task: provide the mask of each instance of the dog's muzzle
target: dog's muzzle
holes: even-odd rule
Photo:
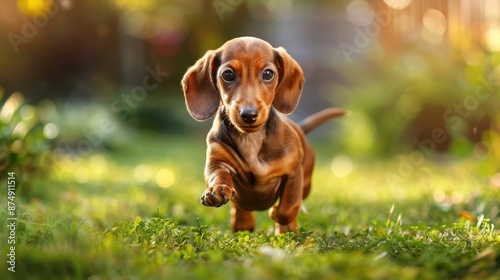
[[[244,123],[245,122],[247,124],[254,124],[258,117],[258,112],[257,108],[253,107],[243,107],[240,111],[240,116]]]

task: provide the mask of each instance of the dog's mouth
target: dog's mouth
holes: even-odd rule
[[[255,124],[249,125],[241,125],[237,124],[239,125],[235,125],[240,132],[247,133],[251,133],[259,131],[264,125],[265,124],[253,125]]]
[[[251,120],[248,119],[248,116],[242,116],[241,112],[238,108],[238,110],[231,110],[229,115],[228,113],[229,120],[232,124],[239,132],[244,133],[252,133],[256,132],[260,130],[265,126],[267,118],[267,114],[261,113],[255,116],[255,119]]]

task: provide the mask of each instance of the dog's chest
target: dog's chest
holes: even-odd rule
[[[259,168],[265,168],[268,164],[267,162],[259,160],[259,155],[263,146],[265,138],[265,134],[262,130],[254,133],[245,133],[240,135],[236,140],[236,144],[240,154],[241,154],[243,160],[253,169],[252,167]]]
[[[247,167],[256,177],[256,179],[260,179],[267,178],[272,174],[276,164],[275,159],[271,158],[267,158],[263,157],[263,149],[266,144],[265,140],[266,138],[265,131],[260,131],[253,133],[246,133],[242,134],[236,139],[236,143],[243,162]]]

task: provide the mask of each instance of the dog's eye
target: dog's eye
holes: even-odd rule
[[[222,76],[221,74],[223,80],[227,82],[231,82],[235,80],[235,73],[231,70],[225,70],[222,74]]]
[[[273,80],[274,76],[274,72],[273,71],[269,69],[265,69],[263,72],[262,77],[263,80],[268,82]]]

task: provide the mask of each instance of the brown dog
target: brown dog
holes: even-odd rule
[[[207,137],[207,154],[205,170],[205,179],[207,188],[201,198],[202,205],[219,207],[231,200],[231,226],[234,231],[245,230],[254,231],[255,221],[251,211],[270,209],[269,215],[276,223],[276,234],[291,231],[297,232],[297,217],[302,201],[309,194],[314,160],[314,152],[305,138],[305,133],[332,117],[343,115],[344,111],[333,108],[322,111],[308,118],[299,126],[281,114],[290,114],[297,107],[305,77],[299,65],[283,48],[274,48],[265,41],[251,37],[241,37],[229,41],[217,50],[210,50],[187,71],[183,78],[182,83],[187,109],[193,118],[200,121],[205,120],[216,114],[213,125]]]

